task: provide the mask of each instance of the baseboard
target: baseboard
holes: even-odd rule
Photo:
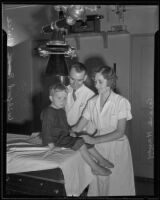
[[[135,181],[144,182],[154,183],[154,179],[153,178],[149,178],[143,177],[135,176]]]
[[[136,176],[135,178],[135,182],[136,196],[154,196],[155,193],[154,188],[154,179],[151,178],[141,177]]]

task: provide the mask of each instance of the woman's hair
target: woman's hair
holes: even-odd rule
[[[95,71],[94,76],[94,78],[97,73],[98,73],[102,74],[103,78],[107,80],[108,82],[108,86],[109,86],[113,89],[115,88],[116,82],[117,77],[115,72],[114,69],[108,66],[103,66],[99,68],[97,68],[99,69]]]
[[[87,69],[85,65],[79,62],[74,63],[71,67],[70,70],[73,68],[78,72],[80,72],[85,71],[83,72],[87,73]]]
[[[59,91],[63,91],[67,92],[67,90],[66,86],[61,83],[57,83],[55,84],[50,86],[49,89],[49,94],[50,96],[52,92]]]

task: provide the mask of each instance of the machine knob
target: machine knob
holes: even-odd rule
[[[6,179],[7,182],[10,180],[9,175]]]
[[[54,191],[55,194],[58,194],[59,192],[58,188],[57,190],[56,188]]]
[[[41,181],[40,186],[43,186],[45,184],[42,182]]]
[[[22,182],[22,178],[19,178],[19,182]]]

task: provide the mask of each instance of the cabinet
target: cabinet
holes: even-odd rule
[[[131,81],[131,99],[133,119],[131,121],[131,135],[130,133],[132,151],[135,176],[147,177],[148,178],[153,178],[153,174],[154,150],[154,123],[153,119],[154,113],[153,114],[154,104],[154,35],[141,35],[137,36],[132,36],[132,50]]]
[[[7,197],[11,197],[14,195],[21,197],[24,196],[31,196],[29,197],[38,196],[52,196],[52,197],[56,196],[60,196],[65,197],[66,193],[64,183],[64,179],[63,174],[60,168],[56,168],[56,169],[45,170],[37,171],[26,172],[22,173],[12,174],[7,174],[6,177],[6,193]]]
[[[96,33],[92,32],[86,33],[80,33],[70,34],[66,36],[66,40],[68,38],[74,38],[76,42],[76,46],[79,51],[80,47],[80,38],[87,37],[92,37],[99,36],[103,38],[104,46],[104,48],[107,48],[107,32],[103,31]]]

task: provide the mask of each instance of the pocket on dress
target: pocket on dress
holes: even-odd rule
[[[110,122],[112,127],[116,128],[117,126],[117,121],[118,123],[117,117],[114,113],[112,116],[111,114],[111,121]]]

